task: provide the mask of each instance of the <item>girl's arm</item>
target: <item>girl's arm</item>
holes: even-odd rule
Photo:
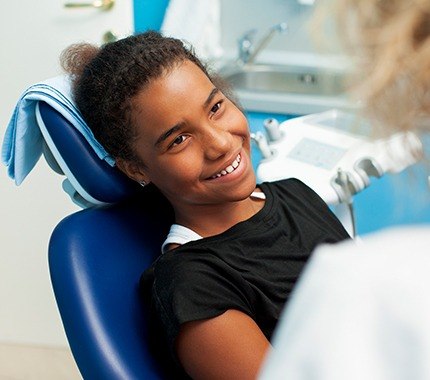
[[[244,313],[237,310],[229,310],[219,316],[209,319],[189,322],[182,325],[176,343],[176,348],[179,359],[188,374],[194,379],[255,379],[270,344],[254,320]]]

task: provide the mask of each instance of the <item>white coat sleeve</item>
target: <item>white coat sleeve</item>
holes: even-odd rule
[[[414,229],[396,229],[376,235],[358,244],[347,242],[332,246],[324,246],[317,249],[299,282],[288,305],[284,311],[275,333],[273,344],[273,350],[269,353],[260,375],[261,380],[292,379],[296,380],[307,379],[336,380],[341,379],[430,379],[430,227]]]

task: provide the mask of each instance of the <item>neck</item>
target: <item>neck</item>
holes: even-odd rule
[[[245,199],[240,201],[230,202],[222,204],[204,205],[192,205],[175,207],[175,213],[176,223],[190,228],[201,236],[206,237],[220,234],[240,222],[248,219],[257,213],[264,205],[264,200],[252,199],[250,196]]]

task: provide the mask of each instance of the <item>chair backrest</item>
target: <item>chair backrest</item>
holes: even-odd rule
[[[73,128],[69,121],[47,103],[39,102],[36,107],[36,118],[45,142],[44,155],[49,165],[56,171],[66,176],[64,187],[65,191],[69,193],[73,201],[84,207],[89,207],[95,205],[115,203],[127,198],[140,191],[140,186],[118,170],[99,158],[95,153],[87,141],[80,132]]]
[[[162,373],[148,346],[146,307],[138,292],[138,284],[141,274],[160,253],[160,246],[172,221],[172,213],[167,201],[153,188],[137,189],[113,168],[100,161],[82,138],[61,115],[46,104],[39,103],[39,116],[48,134],[50,149],[58,151],[47,153],[48,157],[54,156],[56,161],[53,166],[67,167],[68,174],[83,190],[92,197],[105,205],[91,207],[68,216],[60,222],[53,232],[49,246],[49,264],[53,288],[65,330],[73,355],[84,378],[93,379],[161,379]]]

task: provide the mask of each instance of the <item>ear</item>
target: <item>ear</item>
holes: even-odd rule
[[[128,160],[120,158],[116,158],[116,165],[120,171],[121,171],[133,180],[139,183],[143,181],[147,183],[149,182],[149,179],[144,168],[143,164]]]

